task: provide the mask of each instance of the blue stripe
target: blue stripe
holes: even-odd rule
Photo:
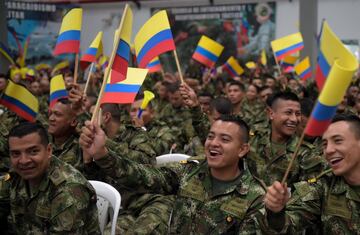
[[[171,30],[170,29],[166,29],[164,30],[159,32],[149,39],[144,45],[137,56],[137,60],[138,62],[141,61],[148,51],[150,50],[162,41],[173,39]]]
[[[311,71],[309,67],[308,69],[305,70],[298,76],[302,77]]]
[[[141,86],[142,85],[128,84],[107,84],[105,88],[105,92],[125,92],[132,93],[136,92],[137,93]]]
[[[150,63],[146,66],[149,68],[157,65],[160,64],[160,61],[158,60],[155,61]]]
[[[67,97],[68,95],[67,90],[58,90],[50,94],[50,101],[63,97]]]
[[[90,55],[95,56],[97,52],[97,48],[88,48],[85,54],[86,54]]]
[[[230,64],[226,62],[226,64],[229,70],[230,69],[234,74],[239,76],[239,75],[233,68]]]
[[[319,121],[323,121],[331,119],[335,114],[337,109],[337,106],[329,106],[322,104],[319,102],[317,102],[317,103],[312,114],[313,118]]]
[[[66,31],[62,33],[58,36],[57,43],[58,43],[69,40],[76,40],[80,41],[80,31],[78,30],[68,30],[70,31]]]
[[[197,46],[196,50],[194,51],[202,55],[212,61],[215,62],[217,61],[218,56],[217,56],[209,51],[200,46]]]
[[[300,42],[300,43],[293,45],[289,47],[283,49],[276,52],[275,53],[276,57],[278,57],[286,53],[302,46],[303,46],[303,42]]]
[[[318,60],[317,58],[318,66],[319,64],[321,70],[323,73],[325,78],[327,78],[328,75],[331,67],[330,66],[327,61],[325,57],[324,58],[324,54],[320,51],[322,50],[319,50],[318,55]]]
[[[5,94],[4,93],[2,99],[3,99],[17,106],[21,109],[25,111],[27,113],[34,117],[36,117],[36,115],[37,113],[28,106],[20,101],[21,100],[16,99]]]
[[[130,49],[130,48],[129,44],[124,41],[125,40],[120,39],[118,48],[117,49],[117,55],[121,56],[123,58],[127,61],[129,61]]]

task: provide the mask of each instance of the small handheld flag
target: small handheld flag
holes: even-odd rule
[[[145,110],[149,102],[155,97],[154,93],[153,93],[150,91],[145,90],[144,93],[144,98],[140,107],[137,117],[140,118],[142,114],[143,110]]]
[[[247,68],[251,69],[255,69],[256,67],[256,66],[255,62],[251,61],[250,61],[245,64]]]
[[[218,58],[222,52],[224,48],[222,45],[204,35],[200,38],[200,40],[198,44],[192,57],[195,60],[201,63],[210,68],[214,66]]]
[[[289,55],[294,54],[294,53],[303,49],[304,45],[302,36],[300,32],[293,34],[271,41],[271,46],[273,50],[276,59],[279,61]]]
[[[80,62],[80,66],[84,71],[88,66],[89,64],[95,62],[96,60],[100,55],[101,50],[100,50],[103,33],[104,32],[100,31],[92,42],[89,48],[86,50],[85,54],[81,57]]]
[[[307,57],[304,59],[295,66],[294,69],[296,73],[301,79],[305,80],[311,77],[311,74],[310,61],[309,57]]]
[[[39,109],[39,105],[38,100],[30,91],[23,86],[15,83],[10,80],[9,79],[8,84],[2,97],[0,100],[0,103],[7,107],[21,117],[30,122],[34,122]]]
[[[152,59],[157,56],[163,53],[168,51],[175,50],[175,45],[168,18],[166,11],[167,10],[163,10],[158,12],[149,19],[141,28],[135,37],[134,43],[136,54],[137,61],[139,68],[145,68]]]
[[[223,66],[223,67],[230,75],[230,76],[234,77],[242,75],[244,72],[243,68],[240,66],[236,59],[232,56],[226,61],[226,62]]]
[[[66,89],[64,80],[62,74],[59,74],[51,79],[50,84],[50,106],[48,107],[52,108],[54,105],[59,99],[68,97],[68,93]]]
[[[68,53],[79,53],[80,41],[81,28],[82,22],[82,9],[80,8],[75,8],[71,10],[64,16],[61,26],[59,34],[55,48],[53,52],[54,55],[58,55]]]
[[[162,70],[162,67],[158,56],[156,57],[152,60],[149,63],[146,67],[148,70],[149,68],[149,73],[152,73],[157,72]]]

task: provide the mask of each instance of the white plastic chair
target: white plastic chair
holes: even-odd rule
[[[119,211],[121,202],[121,198],[120,194],[114,187],[109,184],[99,181],[95,181],[91,180],[90,183],[94,188],[96,192],[97,198],[97,203],[99,220],[99,224],[102,235],[103,234],[105,226],[108,221],[109,210],[110,206],[113,210],[112,216],[110,213],[111,225],[111,235],[115,235],[116,224]]]
[[[157,165],[166,163],[171,162],[178,162],[182,160],[186,160],[186,159],[190,158],[190,156],[185,154],[177,153],[170,153],[172,154],[167,154],[161,155],[157,157],[156,158]]]

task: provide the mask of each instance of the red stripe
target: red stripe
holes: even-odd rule
[[[97,61],[96,60],[96,56],[88,54],[86,54],[82,56],[81,61],[91,62],[90,63]]]
[[[280,60],[286,57],[287,56],[292,54],[296,52],[301,50],[301,48],[302,50],[304,46],[300,46],[302,47],[294,48],[293,50],[289,50],[288,52],[281,55],[276,58],[279,60]]]
[[[309,72],[304,75],[303,74],[302,80],[306,80],[311,77],[312,73],[311,75],[311,71],[309,71]]]
[[[101,104],[108,103],[115,103],[124,104],[133,103],[137,94],[138,93],[132,93],[114,92],[105,92],[102,98]]]
[[[234,77],[237,75],[235,74],[225,65],[222,67],[228,72],[230,76]]]
[[[114,60],[112,68],[112,73],[111,81],[110,83],[112,84],[125,80],[126,78],[128,66],[128,61],[127,61],[123,58],[117,55],[116,55],[114,59]],[[115,70],[115,74],[114,72]]]
[[[316,70],[316,76],[315,78],[317,86],[319,90],[320,91],[321,91],[325,83],[326,79],[326,78],[324,74],[321,69],[320,65],[318,63]]]
[[[35,117],[25,111],[19,107],[15,105],[12,103],[8,102],[5,100],[1,99],[0,102],[2,104],[11,110],[24,119],[30,121],[28,122],[33,122],[35,121]]]
[[[119,72],[115,70],[112,70],[111,73],[110,83],[113,84],[117,83],[118,82],[122,81],[126,79],[126,75],[125,77],[124,74]]]
[[[212,67],[216,64],[215,63],[206,57],[198,53],[194,53],[192,57],[192,58],[205,65],[208,67]]]
[[[143,57],[138,66],[140,68],[146,68],[147,64],[155,57],[163,53],[171,50],[175,50],[174,40],[172,39],[168,39],[170,40],[165,40],[158,44],[154,47],[149,50]]]
[[[320,121],[317,120],[312,117],[309,118],[311,119],[309,119],[305,129],[305,134],[309,136],[322,136],[330,124],[331,122],[331,118],[330,120]]]
[[[69,41],[64,41],[60,43],[56,44],[56,46],[53,52],[53,55],[58,55],[68,53],[79,53],[80,41],[76,40],[67,40]]]
[[[148,67],[149,71],[147,72],[152,73],[156,72],[161,71],[162,68],[160,64],[157,64],[157,65],[150,67]]]

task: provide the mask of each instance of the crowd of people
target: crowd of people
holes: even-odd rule
[[[84,93],[84,82],[80,75],[77,83],[73,83],[73,72],[68,67],[53,72],[48,66],[38,70],[31,76],[23,76],[17,68],[11,67],[8,74],[0,74],[0,91],[4,93],[9,79],[28,88],[39,100],[39,111],[36,123],[26,122],[5,106],[1,106],[0,127],[0,166],[3,176],[0,181],[0,231],[5,234],[100,234],[96,204],[96,193],[87,180],[96,180],[108,183],[119,191],[122,199],[116,230],[117,234],[304,234],[360,234],[360,98],[358,77],[355,77],[338,109],[337,114],[323,136],[314,137],[306,136],[296,149],[318,94],[315,83],[310,79],[304,81],[289,73],[277,73],[275,67],[258,64],[255,69],[247,69],[241,77],[232,77],[220,69],[215,72],[210,72],[193,60],[187,67],[181,84],[178,73],[156,73],[148,75],[134,102],[130,104],[103,104],[99,116],[90,122],[102,83],[103,73],[101,66],[91,77],[88,90]],[[49,107],[49,80],[57,74],[63,74],[68,95]],[[156,157],[170,153],[182,153],[191,156],[188,160],[160,165],[156,165]],[[142,103],[144,90],[154,91],[155,97],[138,117],[138,113]],[[281,183],[295,150],[297,155],[285,182]],[[110,225],[104,231],[109,233]]]

